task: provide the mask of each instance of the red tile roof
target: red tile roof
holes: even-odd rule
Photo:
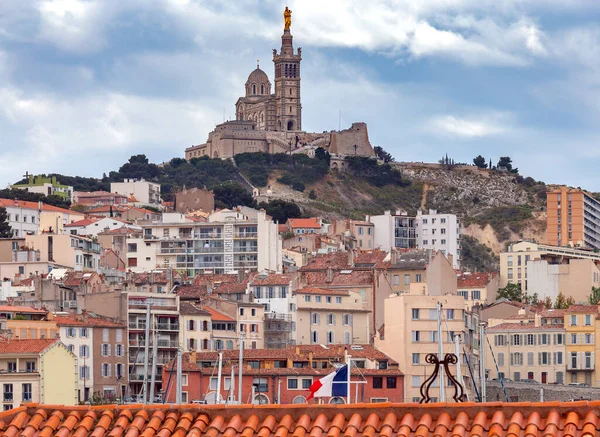
[[[194,277],[194,285],[213,284],[219,282],[226,282],[233,283],[238,282],[239,278],[237,274],[219,274],[211,275],[205,274],[201,274]]]
[[[96,272],[74,271],[68,271],[64,277],[62,278],[62,282],[64,286],[69,287],[75,287],[83,285],[90,281],[92,279],[99,276]]]
[[[337,272],[332,272],[331,282],[327,280],[327,271],[313,272],[302,272],[305,276],[307,285],[320,287],[339,286],[368,285],[373,285],[373,273],[369,270],[352,270],[348,269]]]
[[[210,313],[211,319],[212,321],[223,322],[231,322],[235,321],[234,319],[208,306],[202,306],[201,308],[209,313]]]
[[[236,294],[245,293],[247,288],[247,282],[243,282],[241,283],[221,283],[215,286],[212,293],[223,294]]]
[[[69,224],[64,225],[64,227],[72,227],[87,226],[96,222],[100,220],[96,219],[93,219],[85,218],[86,219],[79,220]]]
[[[14,207],[14,206],[27,209],[33,209],[38,210],[39,206],[38,202],[25,201],[19,200],[15,200],[0,198],[0,207]],[[85,214],[74,211],[42,203],[42,211],[59,212],[83,216]]]
[[[4,437],[30,436],[115,437],[234,437],[306,437],[426,437],[430,436],[477,437],[539,436],[568,437],[596,436],[600,425],[598,414],[600,401],[578,401],[580,402],[516,403],[476,403],[396,404],[387,403],[336,405],[250,405],[234,406],[212,405],[130,405],[68,406],[25,404],[18,408],[0,413],[0,429]]]
[[[176,294],[183,300],[197,300],[202,296],[206,295],[208,291],[206,285],[184,285],[176,287]]]
[[[0,305],[0,313],[13,312],[17,313],[42,314],[46,314],[47,312],[46,310],[38,309],[30,307],[24,306],[2,305]]]
[[[388,252],[381,250],[377,249],[375,250],[366,251],[364,250],[359,250],[355,251],[354,258],[354,265],[376,265],[384,260],[388,256]]]
[[[493,272],[488,273],[486,272],[483,273],[476,272],[472,273],[463,273],[457,276],[457,289],[465,288],[482,287],[486,287],[493,278],[497,276],[497,273]]]
[[[86,314],[79,316],[58,316],[54,317],[53,321],[59,326],[77,326],[90,327],[113,328],[124,328],[126,324],[122,323],[118,323],[108,319],[88,314]]]
[[[532,322],[528,323],[503,323],[486,329],[488,332],[491,331],[538,331],[555,330],[559,330],[564,331],[564,327],[561,325],[543,324],[539,326],[535,326],[535,323]]]
[[[210,316],[211,314],[210,312],[204,309],[200,306],[189,302],[181,302],[180,305],[180,314],[183,315],[201,315]]]
[[[597,305],[572,305],[567,310],[566,308],[565,313],[598,313],[600,307]]]
[[[317,218],[290,218],[287,222],[288,226],[294,229],[304,228],[319,229],[321,228],[320,220]]]
[[[85,211],[89,214],[100,213],[108,213],[112,210],[114,213],[119,212],[125,212],[129,210],[127,208],[115,205],[103,205],[105,206],[101,206]]]
[[[349,268],[349,255],[347,252],[343,252],[333,252],[326,254],[318,255],[308,260],[308,263],[299,270],[303,271],[307,271],[324,270],[328,268],[337,269],[342,269]]]
[[[274,285],[288,285],[292,279],[292,275],[288,274],[270,274],[266,277],[262,277],[259,275],[252,280],[250,284],[251,286]]]
[[[59,339],[16,339],[6,340],[2,339],[0,342],[0,355],[7,354],[39,354],[55,343],[59,342]]]
[[[344,296],[348,296],[349,294],[348,290],[332,289],[326,289],[310,287],[306,287],[301,289],[294,291],[294,294],[300,294],[305,295],[303,294],[318,295],[329,295]]]

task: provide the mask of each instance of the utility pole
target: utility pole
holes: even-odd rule
[[[460,342],[460,334],[455,334],[454,338],[455,342],[455,352],[457,359],[457,367],[456,371],[457,375],[457,378],[459,382],[462,386],[464,390],[465,396],[466,394],[466,389],[463,378],[461,368],[461,363]]]
[[[222,370],[222,352],[219,352],[218,357],[218,373],[217,388],[216,403],[219,404],[221,403],[221,390]]]
[[[438,356],[439,362],[443,361],[443,344],[441,323],[442,319],[442,306],[441,302],[437,302],[438,318],[437,322],[438,338],[438,343],[439,349]],[[439,377],[440,397],[440,402],[445,402],[445,387],[444,368],[440,365]]]
[[[144,365],[143,388],[143,404],[147,404],[148,400],[148,391],[147,382],[149,362],[149,347],[150,325],[150,304],[147,304],[146,318],[145,331],[145,348]]]
[[[177,361],[176,384],[176,403],[181,406],[182,402],[182,350],[179,346],[177,353]]]
[[[487,395],[485,363],[485,330],[487,326],[487,322],[480,322],[479,326],[480,328],[480,372],[481,398],[482,402],[487,402]]]
[[[157,367],[157,354],[158,350],[157,346],[158,336],[156,330],[156,326],[155,328],[153,338],[153,348],[152,365],[151,382],[150,386],[149,399],[151,403],[154,403],[155,384]]]
[[[242,391],[242,380],[243,360],[244,332],[240,332],[239,350],[238,373],[238,389],[239,405],[243,404]]]

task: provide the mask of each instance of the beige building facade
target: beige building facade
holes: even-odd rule
[[[438,355],[439,350],[438,333],[438,303],[442,304],[442,341],[444,353],[455,353],[455,335],[461,335],[461,341],[465,340],[466,331],[465,320],[465,303],[462,297],[453,295],[435,296],[423,296],[403,294],[390,297],[385,301],[385,322],[383,332],[375,341],[375,346],[399,363],[399,368],[405,375],[405,402],[420,402],[420,387],[428,376],[432,374],[433,366],[426,363],[426,355],[431,354]],[[472,390],[473,386],[471,377],[466,366],[462,366],[462,378],[472,399]],[[439,381],[437,381],[429,392],[439,401]],[[445,381],[445,392],[450,397],[454,389]],[[479,360],[472,355],[469,359],[474,368]]]
[[[364,308],[360,293],[353,290],[330,290],[308,287],[295,291],[297,305],[296,324],[296,344],[365,344],[369,342],[370,334],[369,311]]]
[[[68,267],[76,271],[87,270],[98,270],[100,266],[100,244],[89,238],[75,235],[57,234],[26,235],[26,244],[34,250],[39,250],[42,262],[51,262]]]

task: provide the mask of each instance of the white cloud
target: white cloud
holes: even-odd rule
[[[509,126],[502,124],[501,120],[506,119],[507,115],[498,114],[494,114],[486,117],[457,117],[452,115],[448,115],[436,117],[431,120],[430,125],[432,128],[441,130],[443,133],[466,138],[474,138],[491,136],[503,133],[507,131]]]

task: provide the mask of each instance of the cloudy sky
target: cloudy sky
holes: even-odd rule
[[[312,132],[338,128],[340,110],[342,128],[354,121],[367,121],[372,143],[383,147],[401,161],[435,161],[447,153],[457,161],[470,162],[478,153],[495,161],[502,155],[510,155],[521,173],[549,183],[562,183],[600,191],[600,178],[594,177],[600,165],[600,1],[587,0],[287,0],[293,15],[294,44],[303,48],[302,89],[304,128]],[[101,177],[102,173],[115,170],[133,154],[144,153],[155,163],[183,155],[184,147],[203,142],[214,125],[234,115],[234,102],[243,92],[245,80],[258,60],[272,79],[272,49],[280,46],[284,0],[48,0],[3,0],[0,7],[0,187],[19,179],[25,171]]]

